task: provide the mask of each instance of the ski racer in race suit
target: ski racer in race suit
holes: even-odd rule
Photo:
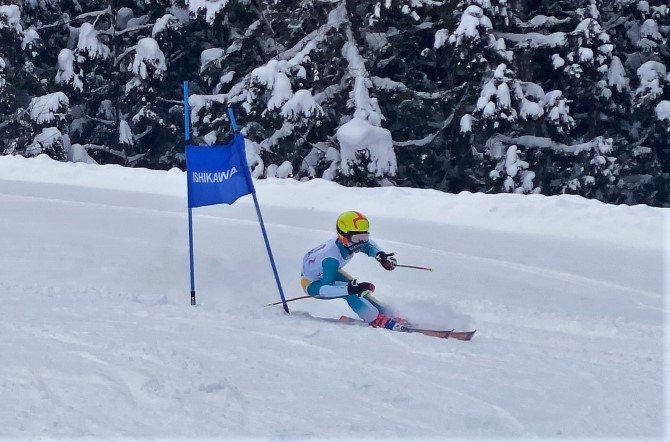
[[[385,308],[371,294],[374,290],[374,284],[367,282],[359,282],[342,269],[353,257],[356,253],[361,252],[375,259],[388,271],[396,269],[397,262],[392,253],[385,253],[374,241],[370,240],[368,219],[360,212],[348,211],[339,215],[336,223],[337,237],[317,246],[306,253],[303,259],[301,278],[302,288],[308,295],[324,299],[343,298],[360,318],[374,327],[382,327],[392,330],[398,330],[407,322],[399,318],[390,318]]]

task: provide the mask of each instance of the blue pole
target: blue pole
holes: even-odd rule
[[[246,159],[246,155],[243,155],[244,171],[248,186],[251,191],[254,203],[261,228],[262,233],[269,258],[280,296],[283,307],[286,313],[290,314],[280,280],[273,255],[271,249],[258,201]],[[228,110],[228,114],[230,118],[232,128],[236,135],[238,132],[238,127],[232,110],[229,106]]]
[[[191,304],[192,306],[196,305],[195,278],[194,267],[193,233],[192,209],[189,205],[188,210],[188,219],[189,247],[190,269],[191,299]],[[184,81],[183,89],[184,101],[185,144],[188,145],[190,141],[190,109],[188,99],[188,81]],[[191,194],[188,191],[188,187],[190,187],[190,181],[187,179],[187,194]],[[188,173],[188,164],[187,166],[187,175]]]
[[[257,214],[260,224],[264,240],[272,268],[279,292],[280,296],[285,312],[290,314],[290,312],[286,302],[285,297],[280,281],[278,273],[273,256],[266,231],[263,220],[261,212],[257,198],[255,190],[253,190],[252,195],[254,202]],[[248,166],[247,169],[248,172]]]
[[[190,268],[190,273],[191,295],[191,304],[192,306],[196,305],[195,278],[194,275],[194,263],[193,240],[192,215],[192,208],[188,207],[188,212],[189,234],[189,246]]]
[[[189,95],[188,86],[188,81],[184,81],[183,85],[184,105],[184,114],[185,142],[187,145],[190,141],[190,109],[188,99]]]
[[[228,113],[231,123],[232,128],[234,132],[234,133],[238,133],[238,127],[231,107],[228,108]]]

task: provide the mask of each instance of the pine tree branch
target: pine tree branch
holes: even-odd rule
[[[122,60],[136,50],[136,46],[132,46],[132,47],[127,48],[123,53],[118,56],[117,57],[114,62],[114,68],[118,67]]]
[[[490,138],[490,140],[498,140],[507,144],[511,145],[515,144],[530,148],[550,149],[560,153],[568,153],[577,154],[580,152],[592,150],[597,144],[597,140],[593,140],[583,143],[579,143],[568,145],[562,143],[556,142],[549,138],[528,135],[524,135],[516,137],[510,137],[502,134],[498,134]]]
[[[128,33],[135,32],[150,28],[153,28],[154,24],[143,24],[145,25],[140,25],[131,27],[114,32],[116,36],[122,35]]]
[[[413,90],[406,86],[404,83],[391,80],[387,78],[383,78],[372,75],[371,80],[376,88],[390,91],[394,90],[411,93],[416,97],[420,99],[431,100],[442,100],[447,99],[459,92],[462,88],[467,87],[467,82],[461,85],[450,89],[436,92],[426,92]]]
[[[107,153],[117,157],[122,158],[124,163],[127,163],[128,159],[127,155],[121,150],[116,150],[112,149],[107,146],[94,144],[88,143],[90,144],[86,144],[80,145],[86,150],[106,152]]]
[[[625,17],[622,17],[621,13],[620,12],[617,16],[608,22],[603,24],[602,27],[603,31],[607,32],[610,29],[618,26],[627,22],[629,18]]]
[[[653,131],[649,130],[648,129],[642,138],[637,141],[631,144],[631,146],[637,147],[641,145],[652,135]]]
[[[109,126],[113,126],[117,123],[115,121],[111,120],[105,120],[98,118],[89,116],[85,116],[86,119],[89,120],[103,124]]]
[[[258,1],[259,5],[255,8],[261,17],[263,22],[266,24],[269,30],[273,40],[275,44],[275,51],[277,58],[279,55],[279,51],[278,46],[276,42],[276,38],[274,29],[273,29],[272,25],[266,17],[262,7],[263,2]]]
[[[74,18],[67,20],[62,20],[55,23],[34,28],[37,31],[55,27],[63,26],[77,21],[82,20],[93,17],[97,19],[101,16],[111,12],[111,7],[106,8],[98,11],[83,13]]]
[[[15,114],[9,117],[4,121],[0,124],[0,129],[2,129],[10,124],[17,122],[22,117],[27,114],[28,110],[29,109],[21,109]]]
[[[418,140],[398,141],[394,141],[393,143],[395,147],[422,146],[429,144],[443,131],[451,124],[456,114],[468,96],[467,89],[469,89],[469,85],[467,84],[462,85],[454,89],[461,89],[464,85],[466,90],[461,98],[454,108],[453,112],[447,117],[443,123],[441,128],[436,132]]]
[[[169,65],[173,63],[187,55],[189,52],[189,50],[181,50],[170,56],[171,57],[167,60],[167,64]]]
[[[156,97],[157,101],[161,101],[162,102],[171,104],[180,105],[183,107],[184,102],[179,100],[172,100],[161,97]]]
[[[145,131],[140,134],[136,135],[133,135],[133,140],[137,141],[142,139],[144,137],[149,134],[154,127],[153,126],[149,126]]]

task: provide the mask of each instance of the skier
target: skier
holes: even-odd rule
[[[370,239],[368,219],[360,212],[348,211],[339,215],[336,223],[337,237],[330,240],[310,250],[303,258],[301,281],[302,288],[310,296],[329,299],[344,298],[353,311],[363,320],[374,327],[382,327],[392,330],[398,330],[408,322],[403,319],[389,317],[387,309],[371,296],[375,288],[371,282],[359,282],[342,269],[353,257],[355,253],[362,252],[368,256],[373,257],[387,270],[391,271],[396,268],[397,262],[393,253],[385,253],[375,242]]]

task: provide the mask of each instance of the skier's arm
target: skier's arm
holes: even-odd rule
[[[380,247],[372,240],[370,240],[362,247],[361,251],[370,257],[374,257],[381,251],[382,251]]]
[[[361,250],[365,253],[370,257],[374,257],[386,270],[394,270],[397,264],[397,262],[392,253],[386,254],[374,241],[370,240],[368,242]]]

